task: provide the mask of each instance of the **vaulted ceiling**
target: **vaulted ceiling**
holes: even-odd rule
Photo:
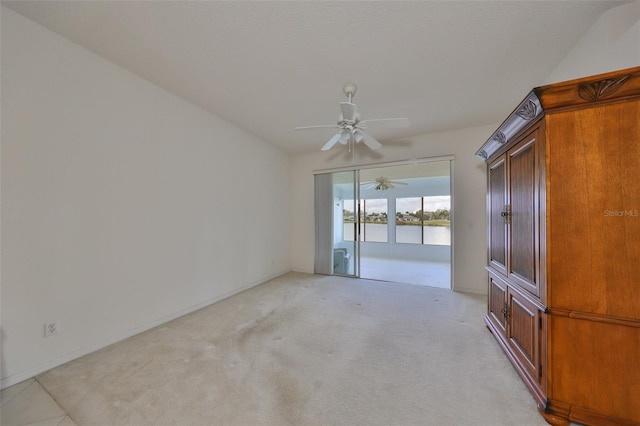
[[[349,81],[359,85],[354,100],[363,119],[407,116],[412,124],[406,129],[371,131],[375,137],[384,140],[500,122],[533,86],[540,85],[603,12],[623,2],[607,1],[425,1],[407,2],[385,1],[263,1],[3,1],[4,5],[79,44],[118,65],[291,153],[317,151],[333,134],[331,129],[293,131],[296,126],[336,123],[340,102],[347,100],[341,89]]]

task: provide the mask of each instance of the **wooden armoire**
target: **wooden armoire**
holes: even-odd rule
[[[591,425],[640,425],[640,67],[534,88],[476,153],[487,162],[488,311],[485,322],[532,393],[543,416],[550,424],[567,425],[571,421]]]

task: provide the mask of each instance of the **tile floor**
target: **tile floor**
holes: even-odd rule
[[[0,425],[5,426],[75,426],[74,422],[35,379],[30,379],[0,391]]]
[[[450,289],[451,287],[451,265],[448,263],[428,262],[407,260],[366,257],[362,256],[360,260],[360,277],[362,278],[418,285]]]

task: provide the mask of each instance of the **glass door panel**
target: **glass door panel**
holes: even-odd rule
[[[360,207],[358,201],[357,171],[347,171],[332,173],[333,218],[333,242],[332,246],[333,254],[333,273],[339,275],[358,276],[358,244]]]

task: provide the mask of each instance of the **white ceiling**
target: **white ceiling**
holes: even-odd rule
[[[501,122],[533,86],[539,86],[604,11],[623,2],[607,1],[552,1],[427,1],[403,2],[387,1],[261,1],[2,1],[10,8],[144,78],[283,149],[295,153],[318,150],[332,135],[331,129],[293,131],[296,126],[335,123],[339,110],[338,103],[346,100],[341,87],[351,81],[360,87],[354,99],[363,118],[409,117],[411,124],[409,129],[370,131],[382,141],[473,126]]]

